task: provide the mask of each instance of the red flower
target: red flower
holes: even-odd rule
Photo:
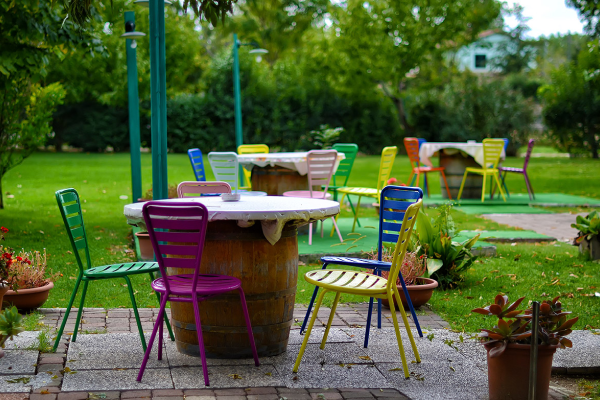
[[[6,233],[10,231],[8,229],[4,227],[0,227],[0,231],[3,233]]]
[[[389,178],[387,182],[388,185],[391,185],[397,183],[397,179],[393,177],[391,178]]]
[[[33,263],[29,260],[27,259],[26,259],[25,262],[30,265]]]
[[[9,260],[12,258],[12,254],[11,253],[5,252],[2,257]]]
[[[23,261],[22,257],[18,256],[16,258],[17,261]]]

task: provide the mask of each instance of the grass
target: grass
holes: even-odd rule
[[[131,202],[129,154],[36,153],[19,166],[9,171],[3,179],[5,209],[0,211],[0,224],[10,229],[5,244],[13,248],[47,249],[49,270],[63,274],[57,281],[45,307],[65,307],[75,283],[77,267],[53,194],[58,189],[75,187],[80,193],[91,252],[92,261],[97,265],[134,260],[131,231],[123,215],[123,206]],[[577,327],[598,326],[596,298],[581,296],[598,281],[597,264],[582,262],[575,255],[577,248],[562,244],[538,246],[524,245],[498,247],[502,258],[483,259],[467,275],[467,279],[461,291],[437,292],[432,300],[434,310],[449,320],[455,329],[476,330],[482,323],[474,317],[465,317],[470,309],[490,301],[497,291],[504,291],[514,298],[523,294],[540,296],[544,293],[550,296],[572,293],[574,298],[565,298],[565,305],[583,318]],[[562,192],[600,198],[600,177],[597,173],[598,161],[590,159],[567,159],[538,158],[530,160],[529,172],[536,192]],[[90,283],[85,306],[113,308],[130,306],[124,279]],[[379,156],[367,156],[357,158],[349,186],[371,186],[377,175],[379,164]],[[193,174],[186,154],[170,154],[168,158],[169,181],[173,183],[193,179]],[[154,307],[158,305],[147,276],[133,276],[132,281],[139,307]],[[507,229],[500,225],[478,217],[455,212],[455,221],[460,229]],[[398,156],[391,175],[404,182],[408,180],[409,163],[406,156]],[[151,155],[142,154],[142,169],[144,191],[150,188],[151,176]],[[521,176],[509,176],[506,181],[512,193],[527,193]],[[300,278],[297,302],[307,303],[312,290]],[[430,188],[433,193],[440,193],[439,176],[430,173]],[[522,166],[523,158],[510,158],[504,162],[508,166]],[[560,284],[545,286],[552,281],[548,275],[559,272]],[[375,215],[375,210],[360,210],[363,216]],[[299,276],[308,270],[318,266],[301,266]],[[507,274],[516,274],[516,280],[507,279]],[[520,261],[514,261],[516,254],[521,254]],[[577,291],[577,287],[583,287],[585,291]],[[579,278],[569,277],[570,272]]]

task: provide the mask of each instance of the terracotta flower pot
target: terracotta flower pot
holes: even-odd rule
[[[2,283],[0,283],[0,310],[2,309],[3,299],[5,295],[8,290],[8,286]]]
[[[594,235],[591,240],[583,239],[579,246],[579,250],[581,254],[589,254],[589,258],[592,260],[596,260],[600,259],[600,236]]]
[[[144,261],[154,261],[154,253],[151,241],[148,232],[136,232],[135,234],[137,238],[139,246],[140,252],[140,258]]]
[[[55,286],[51,281],[41,287],[26,289],[19,289],[18,291],[8,290],[4,297],[3,306],[15,305],[20,312],[24,312],[36,309],[42,306],[47,300],[49,295],[49,291]]]
[[[438,282],[433,279],[420,277],[415,279],[420,283],[416,285],[407,285],[407,289],[414,308],[417,308],[427,303],[432,296],[434,289],[438,286]],[[404,292],[401,285],[398,285],[398,290],[405,310],[409,310],[408,304],[405,298]],[[389,308],[389,303],[386,299],[382,299],[382,304]],[[396,300],[394,297],[395,307],[399,307]]]
[[[490,357],[489,352],[494,347],[486,342],[484,345],[488,353],[487,359],[488,365],[489,400],[527,400],[528,396],[530,357],[530,345],[522,344],[509,344],[505,351],[499,357]],[[553,356],[558,346],[546,346],[538,346],[538,368],[536,392],[536,400],[546,400],[548,396],[552,365]]]

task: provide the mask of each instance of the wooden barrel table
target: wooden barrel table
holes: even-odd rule
[[[482,166],[476,162],[474,158],[460,151],[452,151],[453,154],[447,154],[444,149],[439,151],[440,167],[444,167],[447,182],[453,199],[456,201],[466,167],[478,168]],[[461,199],[480,199],[483,181],[482,175],[468,173]],[[440,179],[442,198],[448,198],[445,186],[442,179]]]
[[[266,192],[269,195],[277,195],[281,196],[284,192],[294,190],[306,190],[308,187],[308,180],[307,175],[300,175],[297,171],[278,166],[268,166],[262,167],[254,166],[252,169],[251,181],[253,190],[262,191]]]
[[[272,356],[285,352],[292,323],[298,272],[298,251],[296,226],[287,224],[279,241],[273,245],[265,240],[260,223],[247,228],[240,228],[235,221],[209,221],[200,271],[207,274],[221,274],[233,276],[241,280],[245,294],[257,349],[259,357]],[[207,358],[253,358],[238,293],[237,291],[199,302],[199,306],[205,350]],[[199,356],[199,350],[192,303],[174,302],[171,305],[171,318],[178,350],[182,353],[193,356]],[[185,270],[175,270],[174,273],[186,273]]]

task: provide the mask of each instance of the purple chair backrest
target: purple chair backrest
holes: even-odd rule
[[[162,276],[168,276],[166,268],[193,269],[194,276],[193,281],[194,288],[197,282],[200,263],[203,250],[208,220],[208,211],[204,205],[196,202],[182,202],[178,203],[155,201],[151,201],[144,204],[142,212]],[[165,280],[166,289],[170,292],[168,281]]]
[[[313,187],[317,186],[319,187],[324,186],[324,192],[326,193],[334,171],[335,164],[337,160],[338,154],[336,150],[312,150],[308,152],[307,158],[308,178],[309,188],[312,196]]]
[[[534,139],[530,139],[528,145],[527,154],[526,152],[525,160],[523,168],[525,171],[527,168],[528,164],[534,145]]]

